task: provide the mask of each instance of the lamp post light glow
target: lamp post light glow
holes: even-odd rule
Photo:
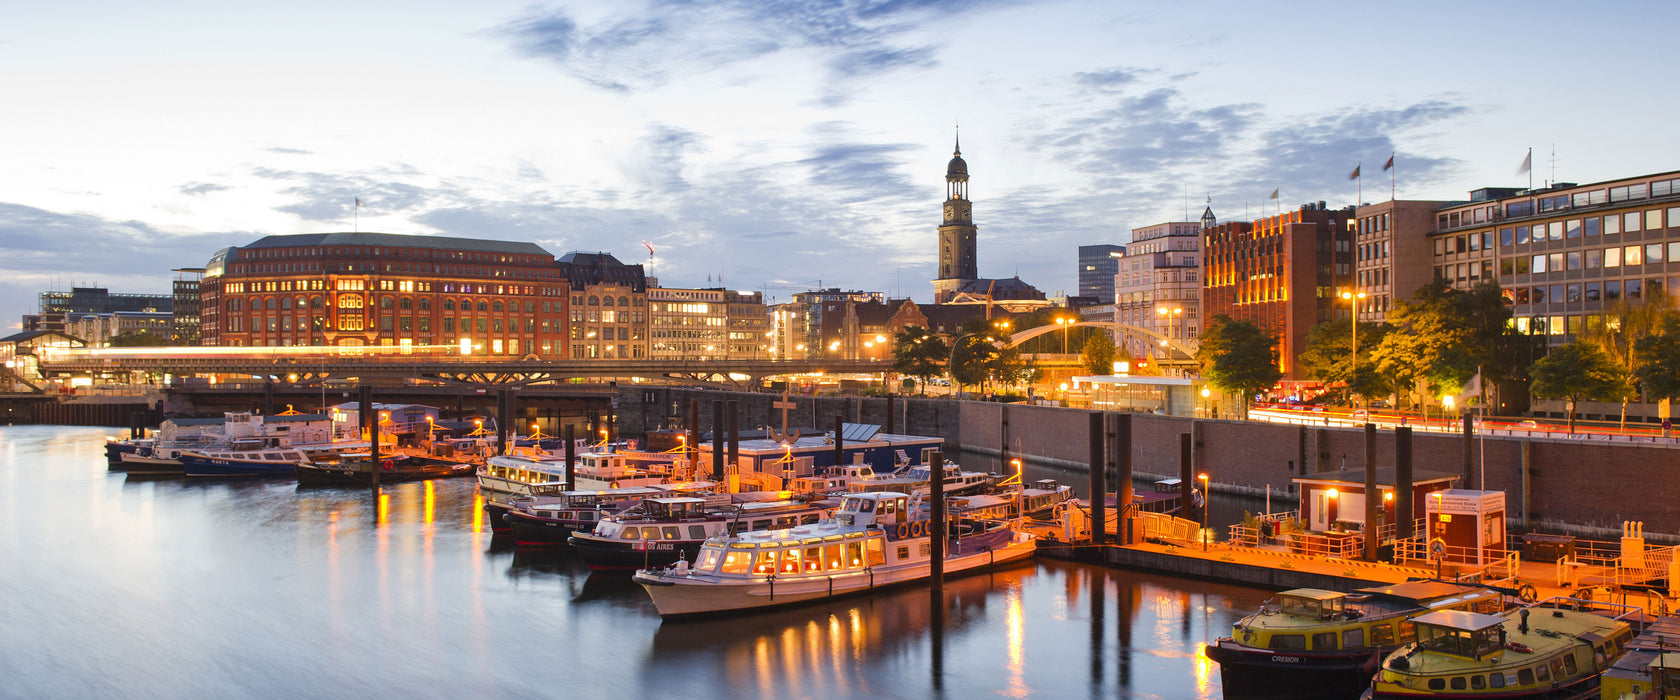
[[[1352,383],[1357,365],[1357,325],[1358,301],[1366,297],[1365,292],[1356,292],[1344,291],[1339,295],[1350,302],[1350,324],[1351,328],[1350,339],[1351,350],[1350,355],[1350,369],[1347,382],[1349,387],[1350,398],[1352,394]]]

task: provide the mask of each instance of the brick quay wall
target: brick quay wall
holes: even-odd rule
[[[1615,536],[1624,520],[1642,521],[1652,539],[1680,538],[1680,448],[1665,445],[1540,438],[1489,437],[1475,441],[1471,470],[1459,485],[1474,487],[1482,471],[1484,448],[1487,489],[1506,491],[1508,510],[1513,522],[1598,536]],[[1275,499],[1292,495],[1294,476],[1364,466],[1364,429],[1133,414],[1133,470],[1140,475],[1175,476],[1179,473],[1180,435],[1200,431],[1198,465],[1209,474],[1215,490],[1260,496],[1269,485]],[[944,437],[948,446],[992,455],[1004,447],[1013,456],[1072,469],[1085,469],[1089,451],[1087,411],[1052,407],[899,397],[896,411],[909,418],[897,426],[897,432]],[[685,415],[688,398],[701,398],[701,430],[710,430],[712,399],[740,400],[743,429],[781,425],[781,411],[770,407],[781,395],[659,387],[620,387],[620,432],[632,435]],[[885,398],[792,396],[797,408],[789,412],[789,425],[823,431],[832,430],[835,415],[848,422],[885,423]],[[1460,434],[1413,432],[1414,468],[1465,475],[1465,440]],[[1377,433],[1376,461],[1379,467],[1394,465],[1395,432],[1384,428]]]

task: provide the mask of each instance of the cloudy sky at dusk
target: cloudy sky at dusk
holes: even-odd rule
[[[1048,293],[1073,290],[1076,245],[1128,241],[1129,229],[1198,215],[1207,197],[1221,220],[1260,217],[1275,187],[1286,209],[1313,200],[1346,207],[1359,195],[1347,174],[1362,161],[1365,202],[1390,196],[1383,161],[1396,153],[1399,198],[1455,199],[1478,187],[1527,185],[1516,167],[1533,146],[1535,185],[1551,180],[1584,183],[1680,168],[1680,129],[1660,126],[1680,105],[1669,80],[1680,5],[1671,2],[1523,3],[1008,2],[1004,0],[481,2],[96,3],[9,3],[0,22],[0,329],[13,328],[41,291],[95,283],[122,292],[166,293],[172,267],[201,266],[215,249],[272,234],[359,230],[531,241],[554,253],[606,249],[628,262],[647,262],[646,239],[658,250],[653,271],[666,286],[725,285],[787,299],[787,287],[842,286],[929,300],[945,165],[958,122],[970,171],[982,277],[1020,276]]]

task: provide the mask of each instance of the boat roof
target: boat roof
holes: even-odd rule
[[[1467,593],[1480,592],[1491,592],[1489,589],[1440,581],[1413,581],[1358,589],[1358,592],[1417,601],[1431,601],[1441,598],[1449,598]]]
[[[1426,624],[1454,629],[1474,631],[1501,625],[1504,619],[1499,616],[1460,610],[1437,610],[1413,618],[1414,624]]]
[[[1347,595],[1340,592],[1321,589],[1302,588],[1283,591],[1278,595],[1284,595],[1318,601],[1331,600],[1345,597]]]
[[[882,500],[891,498],[908,497],[905,493],[890,491],[880,491],[878,492],[862,492],[845,494],[844,498],[853,499]]]
[[[701,498],[687,497],[657,497],[644,500],[662,504],[677,504],[694,503],[703,504],[707,501]]]

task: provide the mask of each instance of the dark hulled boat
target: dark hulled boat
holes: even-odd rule
[[[680,497],[645,499],[638,505],[602,520],[593,530],[576,532],[567,540],[577,548],[586,565],[595,570],[632,570],[672,565],[680,559],[692,561],[705,541],[710,537],[748,531],[782,529],[816,522],[832,513],[839,503],[835,500],[805,501],[764,501],[745,503],[721,509],[709,508],[709,501],[703,498]]]
[[[376,468],[382,483],[388,483],[471,476],[475,473],[474,465],[400,454],[382,457],[376,467],[368,454],[350,455],[335,463],[306,463],[298,465],[296,474],[300,484],[319,485],[370,485]]]

